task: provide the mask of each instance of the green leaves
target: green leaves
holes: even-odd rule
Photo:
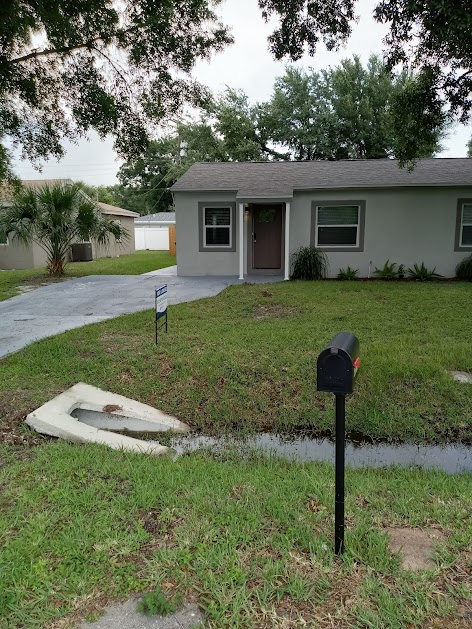
[[[415,158],[430,155],[438,148],[437,143],[446,122],[453,118],[465,123],[469,121],[472,110],[472,48],[470,34],[472,30],[472,13],[468,2],[448,2],[444,0],[430,0],[423,2],[408,0],[379,0],[374,11],[374,20],[389,26],[384,53],[389,68],[400,67],[407,73],[415,72],[416,77],[407,82],[403,91],[395,97],[392,122],[395,134],[395,143],[391,148],[403,165],[413,167]],[[345,42],[351,31],[356,0],[334,0],[330,3],[319,0],[258,0],[266,20],[275,17],[279,19],[279,25],[269,39],[269,46],[277,60],[286,57],[295,60],[300,59],[306,50],[313,56],[319,43],[323,41],[329,50]],[[369,149],[374,157],[382,157],[384,146],[375,144]],[[374,116],[370,119],[373,128],[383,127],[382,122]],[[355,143],[357,130],[351,128],[351,137]],[[444,111],[449,111],[449,119],[445,117]],[[375,91],[370,94],[375,99]]]
[[[128,234],[121,224],[113,222],[106,218],[82,191],[80,184],[70,185],[62,184],[46,185],[39,188],[22,189],[15,197],[13,205],[0,214],[0,233],[6,234],[11,238],[26,245],[37,243],[48,255],[48,271],[52,274],[62,275],[67,255],[72,243],[93,239],[102,244],[106,244],[112,236],[117,240],[126,239]]]
[[[301,59],[307,47],[310,55],[314,55],[318,44],[321,40],[329,50],[337,48],[347,39],[351,32],[351,23],[355,17],[354,10],[355,0],[338,0],[334,3],[323,0],[259,0],[259,5],[262,10],[262,15],[267,21],[274,16],[280,19],[280,24],[269,38],[269,49],[277,60],[287,56],[293,60]]]
[[[8,137],[13,144],[21,146],[25,156],[34,161],[63,154],[62,140],[75,140],[94,128],[101,136],[112,134],[115,138],[115,148],[119,154],[127,157],[138,156],[147,145],[150,122],[156,123],[180,110],[183,104],[197,105],[201,103],[204,90],[189,78],[188,74],[197,59],[206,57],[233,41],[225,28],[220,24],[208,0],[195,0],[191,2],[162,2],[156,3],[145,0],[126,1],[119,6],[113,1],[84,0],[80,2],[33,3],[15,0],[0,7],[0,138]],[[4,178],[7,158],[4,149],[0,155],[0,179]]]

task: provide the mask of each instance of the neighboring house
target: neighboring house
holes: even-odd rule
[[[139,216],[137,213],[99,202],[96,204],[102,213],[108,215],[110,219],[121,223],[130,236],[117,243],[112,236],[107,246],[102,245],[92,242],[92,252],[93,258],[100,258],[131,254],[135,252],[134,237],[134,219]],[[46,254],[40,246],[34,243],[26,247],[8,239],[0,242],[0,269],[26,269],[46,266]],[[46,184],[51,185],[58,183],[63,183],[68,180],[59,180],[25,180],[21,182],[25,187],[38,188]],[[0,191],[0,207],[11,205],[11,191],[3,187]],[[90,200],[84,191],[83,194]]]
[[[360,160],[293,162],[253,162],[199,163],[192,166],[173,186],[178,235],[177,264],[179,275],[223,275],[244,277],[251,274],[281,275],[289,279],[292,255],[300,246],[313,245],[327,253],[330,277],[336,276],[340,268],[351,267],[359,270],[359,276],[366,277],[376,267],[382,267],[387,259],[409,266],[422,262],[446,277],[454,276],[457,263],[472,251],[472,159],[419,159],[412,173],[400,168],[395,160]]]
[[[161,212],[142,216],[134,220],[135,236],[135,246],[137,250],[169,250],[169,226],[175,225],[175,212]]]

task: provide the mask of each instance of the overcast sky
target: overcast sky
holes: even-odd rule
[[[222,21],[231,27],[236,42],[224,52],[213,57],[211,61],[198,63],[193,73],[196,78],[215,92],[221,91],[227,86],[243,89],[253,102],[267,100],[271,93],[275,78],[283,74],[286,63],[274,61],[267,49],[267,36],[274,30],[262,20],[256,0],[225,0],[219,9]],[[112,139],[101,141],[92,133],[89,140],[83,140],[77,145],[66,144],[67,155],[59,162],[51,161],[45,164],[41,173],[31,167],[28,162],[15,159],[15,170],[22,179],[43,178],[70,178],[97,185],[109,185],[117,183],[116,174],[120,163],[113,149]],[[372,53],[382,53],[382,39],[388,30],[372,19],[373,8],[379,0],[358,0],[359,23],[354,26],[352,35],[345,47],[338,51],[329,52],[321,44],[315,57],[304,56],[295,66],[317,70],[335,65],[343,58],[358,54],[364,63]],[[472,133],[472,129],[457,124],[444,142],[444,150],[440,155],[446,157],[462,157],[466,155],[466,144]]]

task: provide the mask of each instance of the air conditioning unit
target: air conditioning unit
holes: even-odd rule
[[[92,249],[92,245],[89,241],[84,243],[78,243],[72,244],[72,261],[76,262],[85,261],[93,261]]]

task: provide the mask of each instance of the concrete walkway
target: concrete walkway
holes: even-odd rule
[[[102,275],[83,277],[42,287],[22,295],[0,302],[0,357],[19,350],[34,341],[60,333],[64,331],[125,314],[154,308],[154,289],[164,284],[168,285],[169,304],[174,304],[195,300],[216,295],[229,285],[239,282],[235,277],[177,277],[174,268],[170,267],[150,274],[136,276]]]
[[[104,616],[94,623],[83,622],[77,629],[194,629],[201,626],[204,617],[196,605],[186,605],[181,609],[174,613],[164,617],[160,616],[147,616],[136,611],[137,599],[132,599],[124,603],[118,604],[113,604],[108,607]]]

